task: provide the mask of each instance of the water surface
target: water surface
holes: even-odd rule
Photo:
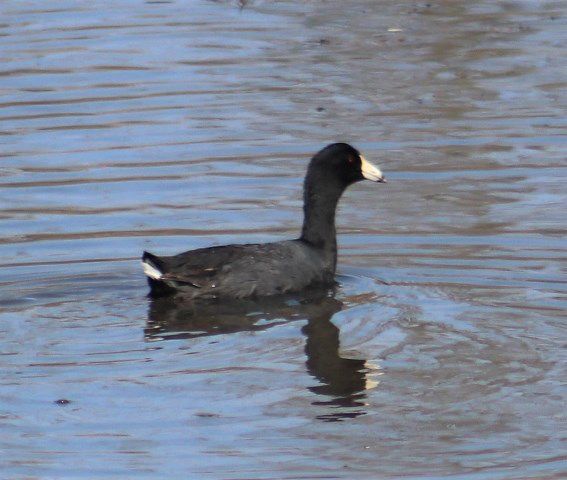
[[[0,274],[0,464],[4,478],[207,478],[214,479],[351,478],[558,479],[567,477],[565,359],[566,279],[565,46],[567,40],[564,2],[394,2],[280,1],[39,2],[3,1],[0,30]],[[143,248],[163,255],[214,244],[276,240],[296,236],[301,223],[301,183],[308,157],[325,144],[339,140],[352,142],[387,173],[388,185],[358,184],[345,193],[339,211],[339,286],[333,291],[238,306],[214,306],[197,312],[193,306],[148,301],[138,258]]]

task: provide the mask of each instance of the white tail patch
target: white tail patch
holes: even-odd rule
[[[142,264],[144,273],[150,278],[154,279],[155,280],[159,280],[163,277],[163,273],[161,272],[156,268],[152,265],[143,261]]]

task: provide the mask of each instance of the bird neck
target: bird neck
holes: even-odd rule
[[[328,182],[321,188],[322,185],[316,185],[307,178],[304,188],[304,218],[301,239],[322,250],[331,257],[333,265],[333,270],[336,263],[337,245],[336,240],[335,217],[337,204],[345,188],[338,183]]]

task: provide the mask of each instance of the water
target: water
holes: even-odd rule
[[[206,2],[47,2],[5,1],[1,7],[0,135],[0,274],[0,464],[3,478],[191,478],[216,479],[351,478],[557,479],[567,477],[565,400],[566,236],[565,2],[372,2]],[[162,255],[214,244],[274,240],[296,236],[301,222],[301,182],[308,157],[324,145],[337,139],[352,142],[383,169],[391,183],[356,185],[343,196],[339,214],[339,286],[336,291],[241,306],[221,306],[194,312],[193,306],[149,302],[138,259],[143,248]]]

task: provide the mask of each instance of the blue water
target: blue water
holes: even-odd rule
[[[3,478],[112,479],[139,478],[244,479],[558,479],[567,477],[565,337],[567,305],[565,78],[566,17],[561,2],[383,2],[203,1],[41,2],[3,1],[0,18],[0,469]],[[150,301],[138,259],[144,248],[162,255],[215,244],[280,240],[296,236],[301,224],[301,185],[308,158],[326,143],[350,141],[387,174],[388,185],[356,184],[342,198],[337,219],[340,254],[336,290],[270,301],[206,308]]]

